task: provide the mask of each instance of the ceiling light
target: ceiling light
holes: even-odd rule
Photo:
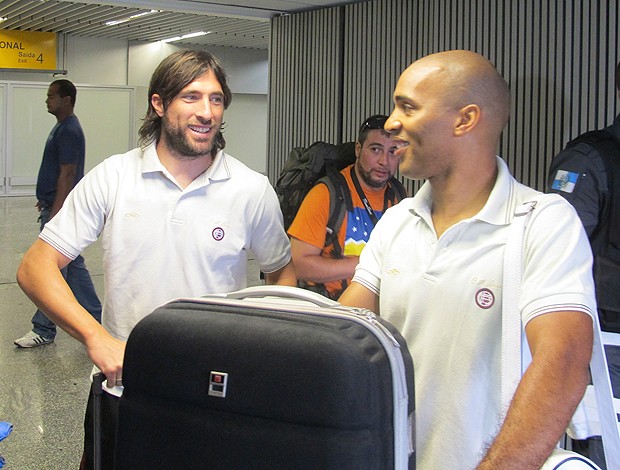
[[[173,37],[161,40],[161,42],[167,43],[181,40],[205,35],[210,34],[210,32],[206,32],[203,31],[199,32],[190,33],[180,36]]]
[[[0,17],[0,22],[4,22],[5,21],[9,19],[6,17]]]
[[[142,12],[117,20],[114,20],[106,22],[105,25],[110,26],[121,24],[140,17],[160,12],[159,10],[152,10],[148,11]]]

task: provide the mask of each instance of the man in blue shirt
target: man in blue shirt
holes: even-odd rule
[[[85,155],[85,141],[84,134],[74,111],[76,96],[76,89],[73,83],[64,78],[51,83],[48,89],[46,102],[49,113],[57,117],[57,123],[50,133],[46,142],[37,181],[36,194],[38,201],[36,206],[40,212],[40,229],[61,209],[68,194],[84,175]],[[101,304],[82,256],[79,256],[63,269],[63,273],[77,300],[97,321],[101,321]],[[37,309],[32,319],[33,328],[24,336],[14,341],[17,346],[23,348],[30,348],[53,342],[56,335],[56,325]]]

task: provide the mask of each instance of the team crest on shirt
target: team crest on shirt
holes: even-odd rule
[[[552,189],[568,193],[572,193],[574,189],[579,177],[579,173],[571,172],[564,170],[558,170],[554,178],[552,185]]]
[[[495,297],[493,293],[490,289],[486,288],[480,288],[476,293],[475,297],[475,301],[478,306],[483,309],[489,309],[494,305],[495,301]]]
[[[223,239],[225,234],[224,230],[220,227],[213,228],[212,235],[215,241],[220,241]]]

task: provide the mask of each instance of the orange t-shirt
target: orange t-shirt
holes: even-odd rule
[[[326,229],[329,215],[330,197],[329,189],[323,184],[317,184],[306,196],[301,205],[294,220],[288,230],[290,236],[321,249],[324,257],[330,258],[333,245],[325,247]],[[338,233],[338,241],[343,250],[344,256],[358,256],[366,244],[374,226],[354,186],[350,173],[352,165],[340,171],[344,176],[351,194],[353,206],[353,212],[347,211]],[[385,188],[380,190],[370,191],[365,195],[379,220],[383,212],[385,200]],[[340,293],[342,286],[341,281],[331,281],[324,284],[332,297],[336,298]],[[350,277],[346,282],[350,282]]]

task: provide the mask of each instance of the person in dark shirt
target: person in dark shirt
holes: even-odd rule
[[[620,334],[620,246],[613,246],[614,242],[611,238],[613,219],[620,220],[620,181],[614,181],[613,166],[615,161],[615,175],[620,174],[620,113],[611,124],[601,131],[607,134],[609,145],[602,147],[591,141],[595,136],[591,134],[580,136],[554,157],[550,166],[547,191],[561,195],[573,205],[581,220],[589,238],[594,256],[594,277],[596,289],[598,313],[602,331],[612,334]],[[606,468],[601,437],[597,436],[585,440],[573,441],[573,449],[590,458],[602,468]],[[620,398],[620,347],[606,344],[605,348],[613,392],[616,398]],[[620,99],[620,62],[616,67],[616,91]]]
[[[51,83],[48,89],[46,102],[49,113],[55,116],[57,121],[46,142],[37,181],[36,194],[38,202],[36,206],[40,213],[40,230],[59,211],[70,191],[84,175],[85,157],[85,138],[78,119],[74,113],[77,92],[73,83],[64,78]],[[83,257],[80,255],[62,270],[66,280],[77,300],[97,321],[101,322],[102,307]],[[38,309],[32,319],[33,329],[13,343],[21,348],[32,348],[53,342],[56,335],[56,325]]]

